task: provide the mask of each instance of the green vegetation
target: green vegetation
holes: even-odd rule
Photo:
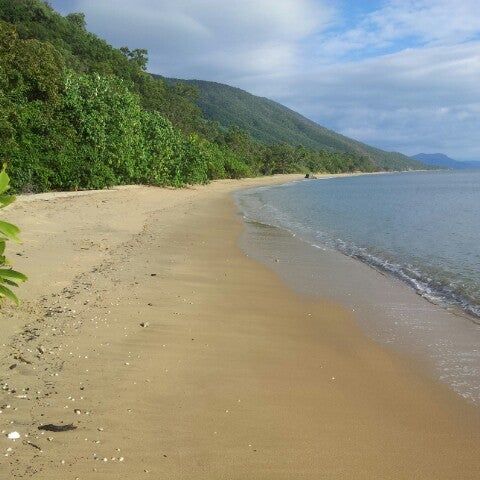
[[[5,256],[6,242],[10,240],[18,241],[19,228],[14,225],[0,220],[0,299],[8,298],[18,304],[18,299],[10,287],[18,287],[18,284],[27,280],[26,276],[8,267],[9,263]],[[0,173],[0,208],[3,208],[15,201],[15,197],[5,193],[9,188],[10,179],[5,171],[5,166]]]
[[[255,139],[268,145],[279,143],[285,143],[293,145],[302,145],[313,150],[326,150],[332,152],[341,152],[367,158],[372,161],[376,168],[382,170],[396,170],[426,168],[421,163],[399,153],[383,151],[354,140],[327,129],[280,104],[268,99],[252,95],[240,89],[226,85],[213,82],[193,80],[187,82],[198,89],[199,93],[198,104],[207,119],[218,122],[224,128],[235,126],[239,127],[247,132]],[[173,84],[179,80],[170,79]]]
[[[8,163],[14,190],[36,192],[50,190],[100,188],[121,184],[134,183],[181,186],[186,184],[203,183],[219,178],[235,178],[265,174],[316,171],[336,172],[371,171],[385,167],[367,152],[336,148],[332,145],[317,146],[284,135],[270,141],[253,131],[239,109],[237,122],[218,123],[205,118],[197,103],[199,94],[196,86],[183,82],[169,82],[146,73],[148,58],[146,50],[115,49],[87,31],[83,14],[75,13],[63,17],[41,0],[0,0],[0,161]],[[396,167],[404,168],[400,161]]]

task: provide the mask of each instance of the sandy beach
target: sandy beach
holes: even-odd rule
[[[221,182],[180,190],[145,187],[129,187],[79,194],[47,194],[21,198],[6,214],[22,228],[23,243],[9,250],[15,266],[31,278],[18,292],[23,301],[20,307],[2,306],[0,374],[0,479],[29,478],[47,480],[134,479],[257,480],[302,479],[480,479],[480,411],[443,385],[434,381],[414,362],[374,342],[365,335],[346,306],[301,295],[267,267],[244,254],[238,243],[244,227],[231,195],[238,188],[295,180],[299,175]],[[39,431],[38,426],[74,424],[75,429],[64,432]],[[22,436],[16,441],[5,438],[13,430]]]

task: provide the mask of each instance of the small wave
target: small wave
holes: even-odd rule
[[[401,265],[372,254],[365,249],[339,240],[335,246],[338,251],[351,257],[359,260],[381,271],[389,274],[401,280],[409,285],[420,295],[432,303],[439,305],[445,308],[457,308],[476,319],[480,319],[480,306],[471,300],[460,294],[449,284],[443,284],[420,270],[410,265]]]
[[[311,246],[321,250],[334,249],[347,256],[363,262],[375,269],[390,275],[402,281],[411,287],[421,296],[430,302],[445,308],[459,310],[469,315],[475,322],[480,324],[480,306],[475,300],[463,295],[448,282],[440,281],[431,274],[427,274],[419,268],[412,265],[402,265],[386,258],[378,253],[374,254],[366,249],[341,239],[332,239],[324,232],[316,231],[313,237],[308,225],[293,221],[286,213],[272,205],[264,202],[255,194],[260,189],[256,189],[249,195],[243,194],[237,197],[237,203],[240,207],[246,221],[258,223],[271,227],[279,228],[304,241]]]

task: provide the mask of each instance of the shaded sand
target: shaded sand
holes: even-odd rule
[[[140,187],[18,203],[7,215],[25,229],[15,264],[32,277],[21,293],[25,300],[20,309],[2,309],[1,394],[0,478],[71,479],[346,479],[477,479],[480,473],[480,424],[479,411],[424,375],[412,363],[384,349],[364,336],[344,307],[303,297],[289,289],[272,271],[243,255],[237,243],[243,227],[229,194],[238,187],[285,180],[284,178],[222,182],[180,191]],[[75,423],[76,430],[63,433],[38,432],[39,424]],[[21,440],[6,440],[4,433],[20,431]]]

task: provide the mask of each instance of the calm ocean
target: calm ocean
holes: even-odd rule
[[[250,220],[286,229],[314,246],[334,248],[401,279],[430,301],[448,307],[459,308],[475,317],[480,317],[480,171],[463,171],[419,172],[349,177],[301,181],[280,186],[268,187],[247,191],[238,197],[243,211]]]

